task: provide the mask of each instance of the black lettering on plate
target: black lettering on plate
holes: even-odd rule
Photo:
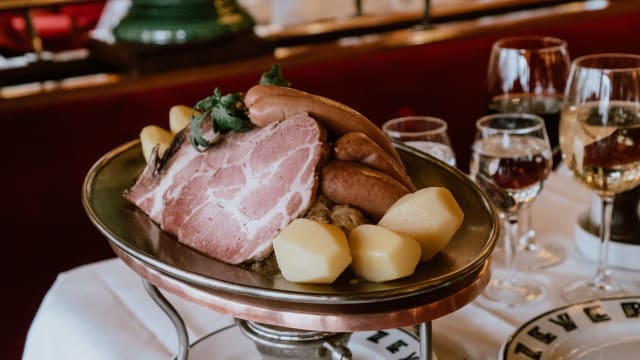
[[[378,344],[381,339],[389,335],[387,332],[383,331],[378,331],[377,333],[368,337],[367,340],[374,343]]]
[[[625,302],[620,304],[623,310],[626,317],[629,318],[636,318],[640,317],[640,303],[638,302]]]
[[[595,323],[607,321],[611,320],[609,316],[605,313],[601,313],[600,310],[601,310],[601,306],[597,305],[596,306],[586,307],[583,310],[593,323]]]
[[[557,336],[551,333],[545,333],[541,332],[539,326],[535,326],[535,327],[528,331],[527,334],[531,336],[537,340],[542,342],[545,344],[549,344],[554,341],[557,337]]]
[[[419,356],[416,352],[412,352],[409,356],[402,358],[398,359],[401,360],[419,360]]]
[[[386,347],[386,348],[389,352],[393,354],[399,351],[401,349],[400,348],[408,346],[408,344],[402,340],[398,340],[392,344]]]
[[[521,343],[518,343],[514,351],[515,354],[523,354],[528,357],[535,360],[539,360],[542,356],[542,352],[540,351],[534,351],[525,345]]]
[[[555,318],[549,318],[548,320],[553,323],[562,326],[564,330],[568,332],[577,328],[577,326],[568,313],[565,312],[560,314]]]

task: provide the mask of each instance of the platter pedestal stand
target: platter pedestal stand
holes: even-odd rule
[[[352,360],[352,355],[347,345],[351,333],[339,333],[302,330],[269,325],[245,320],[238,320],[239,326],[243,334],[253,341],[261,355],[263,360],[305,359]],[[178,312],[153,284],[143,278],[143,283],[146,291],[154,301],[167,315],[176,329],[178,340],[177,360],[187,360],[189,353],[189,339],[185,323]],[[432,360],[432,324],[430,320],[419,324],[419,335],[420,340],[419,347],[420,360]]]
[[[191,301],[210,308],[218,312],[230,314],[237,318],[238,324],[243,334],[253,341],[264,360],[305,359],[350,360],[352,356],[347,344],[351,331],[385,329],[418,325],[419,331],[419,357],[410,359],[432,360],[432,320],[457,310],[475,299],[486,286],[490,278],[489,260],[478,269],[443,288],[431,293],[423,293],[394,300],[368,304],[362,312],[363,304],[332,306],[328,304],[300,304],[292,303],[276,304],[267,299],[253,299],[240,295],[222,293],[186,283],[139,261],[112,245],[115,252],[127,265],[142,276],[144,286],[148,294],[167,315],[176,329],[178,340],[177,360],[187,360],[189,356],[189,340],[184,321],[172,305],[159,291],[158,287]],[[330,308],[324,315],[321,308]]]
[[[351,352],[347,346],[350,334],[348,333],[337,333],[317,331],[310,331],[287,328],[258,323],[244,320],[239,320],[239,325],[243,334],[253,341],[264,360],[293,359],[323,359],[348,360],[352,358]]]

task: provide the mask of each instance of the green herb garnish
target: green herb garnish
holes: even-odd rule
[[[252,125],[248,116],[248,110],[242,101],[243,97],[241,93],[232,93],[222,96],[219,88],[215,88],[213,95],[199,101],[193,108],[201,113],[196,114],[192,114],[191,123],[190,140],[195,149],[201,152],[212,146],[214,142],[204,137],[202,130],[203,123],[207,117],[211,120],[212,131],[214,135],[223,134],[229,131],[242,132],[251,129]]]
[[[271,70],[267,72],[263,73],[260,79],[259,84],[264,85],[270,85],[286,87],[290,87],[290,82],[284,78],[281,68],[278,64],[273,64]]]
[[[222,96],[220,89],[216,88],[212,96],[207,97],[199,101],[193,108],[200,113],[192,113],[191,120],[191,128],[189,136],[192,145],[197,151],[202,152],[206,150],[216,142],[216,138],[220,135],[230,131],[241,132],[249,130],[253,127],[248,115],[248,110],[243,101],[243,95],[240,93],[232,93]],[[272,85],[286,87],[290,87],[290,82],[285,79],[279,64],[274,64],[269,71],[262,74],[259,83],[263,85]],[[210,119],[212,135],[207,139],[203,133],[203,124],[206,119]]]

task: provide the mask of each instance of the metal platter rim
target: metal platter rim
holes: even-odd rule
[[[220,291],[253,297],[285,301],[309,303],[324,303],[328,301],[338,304],[349,304],[366,303],[391,300],[415,296],[439,289],[454,284],[456,280],[450,273],[430,280],[431,284],[418,283],[401,287],[358,293],[352,295],[303,292],[280,289],[269,289],[248,284],[234,283],[204,275],[170,265],[130,245],[109,229],[108,225],[103,222],[94,210],[91,204],[91,193],[95,178],[106,165],[123,153],[140,144],[138,140],[134,140],[117,147],[101,157],[91,168],[84,180],[82,196],[83,205],[91,221],[108,240],[123,251],[147,265],[167,275],[192,284]],[[468,264],[457,272],[458,277],[473,271],[482,266],[489,256],[498,234],[497,227],[497,215],[493,211],[491,221],[492,232],[476,258],[475,262]],[[444,164],[424,153],[399,143],[393,143],[396,147],[423,159],[433,162]],[[441,168],[458,177],[465,176],[460,170],[446,167]],[[487,208],[493,208],[485,194],[480,192],[482,200]],[[471,182],[470,186],[478,186]],[[444,280],[437,282],[440,277]]]

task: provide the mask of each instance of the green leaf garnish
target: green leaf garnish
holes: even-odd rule
[[[290,87],[290,82],[284,78],[281,68],[278,64],[273,64],[271,70],[267,72],[263,73],[260,79],[259,84],[264,85],[270,85],[286,87]]]
[[[219,88],[215,88],[213,95],[198,101],[193,109],[200,112],[199,114],[193,113],[191,119],[190,141],[196,150],[202,152],[212,146],[213,142],[206,138],[202,132],[203,123],[208,117],[211,121],[211,128],[214,134],[223,134],[229,131],[243,132],[253,128],[248,115],[248,110],[242,101],[243,97],[241,93],[231,93],[223,96]]]
[[[249,130],[253,127],[248,115],[248,110],[243,101],[243,95],[240,93],[231,93],[223,96],[219,88],[215,88],[212,96],[205,98],[197,102],[193,109],[200,113],[193,112],[191,118],[191,128],[189,136],[192,145],[197,151],[202,152],[206,150],[214,144],[216,134],[223,134],[230,131],[241,132]],[[265,85],[270,85],[286,87],[290,87],[290,82],[285,79],[279,64],[273,64],[270,71],[262,74],[259,83]],[[214,136],[208,140],[203,133],[203,124],[207,119],[211,119],[211,129]]]
[[[206,114],[201,113],[199,114],[192,114],[191,121],[191,128],[189,136],[192,144],[196,150],[201,151],[211,146],[212,144],[202,136],[201,131],[202,122],[206,118]]]

